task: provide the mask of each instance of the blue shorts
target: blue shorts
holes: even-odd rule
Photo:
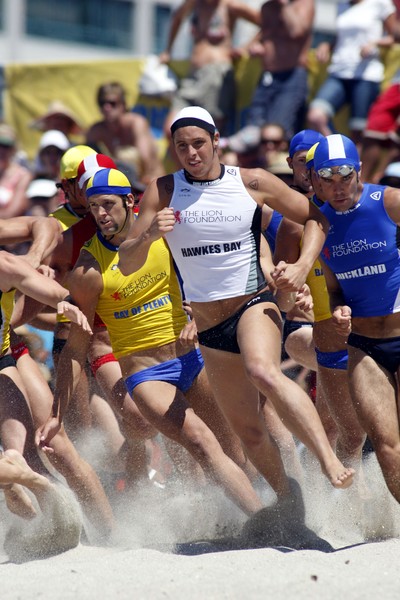
[[[319,365],[325,368],[335,369],[340,370],[346,370],[348,363],[348,354],[347,350],[341,350],[333,352],[323,352],[315,348],[318,366]]]
[[[198,333],[198,338],[200,345],[211,348],[237,354],[240,354],[240,348],[237,341],[237,327],[240,319],[244,312],[256,304],[268,302],[276,304],[273,294],[268,290],[257,295],[251,299],[235,313],[222,322],[213,327]]]
[[[372,358],[377,363],[391,373],[395,375],[400,365],[400,337],[386,338],[372,338],[351,333],[348,338],[348,345],[359,349]]]
[[[134,388],[141,383],[147,381],[162,381],[167,382],[175,386],[184,393],[192,386],[193,382],[203,368],[204,362],[199,348],[195,350],[176,358],[142,370],[132,375],[125,379],[125,383],[129,393],[132,396]]]
[[[349,128],[355,131],[360,131],[364,129],[367,121],[367,115],[372,104],[378,96],[380,91],[380,83],[358,79],[343,79],[330,75],[325,81],[310,104],[310,107],[320,108],[331,118],[347,103],[350,107],[350,111]]]
[[[266,72],[262,74],[251,101],[246,118],[248,124],[260,126],[267,122],[276,123],[282,126],[289,139],[298,131],[303,129],[308,92],[308,77],[307,70],[303,67],[298,67],[287,71],[277,72]]]

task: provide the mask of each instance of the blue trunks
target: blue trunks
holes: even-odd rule
[[[348,339],[348,345],[359,349],[372,358],[381,366],[391,373],[395,374],[400,365],[400,337],[386,338],[372,338],[351,333]]]
[[[134,388],[141,383],[147,381],[164,381],[170,383],[175,386],[184,393],[192,386],[193,382],[202,370],[204,363],[201,353],[199,349],[195,350],[176,358],[142,370],[132,375],[125,379],[125,383],[129,393],[132,396]]]
[[[316,353],[317,361],[318,365],[326,368],[342,370],[346,370],[348,362],[348,354],[347,350],[342,350],[331,352],[322,352],[317,348],[315,349]]]

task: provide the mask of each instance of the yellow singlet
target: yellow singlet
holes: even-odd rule
[[[105,324],[109,333],[114,355],[118,358],[142,350],[159,347],[175,341],[187,321],[187,317],[182,307],[182,300],[180,288],[169,251],[163,239],[158,240],[151,245],[147,260],[141,269],[128,276],[122,275],[118,267],[119,258],[118,248],[106,241],[100,234],[96,234],[82,247],[95,258],[99,265],[102,275],[104,288],[95,310]]]
[[[10,347],[10,322],[14,306],[15,289],[5,292],[0,292],[0,312],[1,310],[0,319],[0,342],[1,344],[0,355],[4,355]]]
[[[58,207],[54,212],[48,215],[57,219],[60,223],[64,232],[68,229],[82,218],[73,211],[69,204],[65,204]]]

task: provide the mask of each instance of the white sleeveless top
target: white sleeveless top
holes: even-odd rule
[[[183,170],[174,173],[174,191],[169,205],[174,208],[175,224],[173,231],[164,236],[168,244],[183,281],[186,300],[197,302],[204,302],[234,297],[257,292],[265,284],[260,264],[261,209],[247,191],[242,181],[239,167],[222,167],[221,178],[212,181],[194,182],[187,179]]]

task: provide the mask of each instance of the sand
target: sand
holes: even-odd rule
[[[28,544],[34,554],[24,551],[18,561],[18,551],[14,549],[12,562],[4,547],[0,552],[1,600],[72,599],[191,599],[275,599],[365,599],[379,597],[387,600],[400,598],[400,508],[388,494],[374,456],[365,464],[365,482],[360,495],[356,490],[334,491],[325,481],[314,464],[308,464],[307,478],[302,484],[306,510],[306,524],[315,534],[310,538],[287,535],[283,544],[268,544],[261,548],[252,548],[250,543],[244,545],[238,535],[246,519],[217,489],[208,488],[202,492],[184,489],[178,483],[167,490],[152,488],[133,498],[114,498],[114,505],[118,521],[118,529],[111,545],[107,547],[93,546],[87,539],[91,532],[87,530],[77,546],[64,552],[38,560],[34,555],[35,542]],[[62,496],[62,509],[49,509],[56,527],[61,527],[60,531],[70,531],[69,522],[76,525],[79,512],[71,495],[58,491]],[[1,507],[0,549],[12,526],[15,536],[19,526],[24,529],[24,522],[17,517],[12,517]],[[33,537],[40,548],[43,526],[39,516]],[[267,504],[272,498],[270,490],[259,487]],[[289,549],[291,544],[304,549]]]

